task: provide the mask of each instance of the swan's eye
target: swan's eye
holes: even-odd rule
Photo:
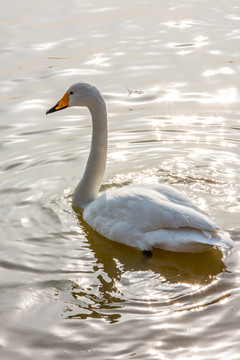
[[[71,90],[70,92],[71,96],[73,93]]]

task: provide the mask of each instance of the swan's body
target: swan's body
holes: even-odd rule
[[[147,251],[153,248],[160,248],[171,251],[184,252],[200,252],[214,246],[232,248],[232,241],[227,234],[220,234],[210,217],[199,209],[179,191],[167,185],[137,184],[111,190],[97,196],[104,175],[107,153],[107,116],[105,102],[99,91],[92,85],[84,83],[78,83],[71,86],[61,100],[51,109],[47,113],[53,112],[71,106],[87,106],[92,116],[93,131],[91,149],[84,174],[76,188],[73,197],[73,207],[83,210],[83,219],[95,230],[102,235],[112,240],[132,246]]]

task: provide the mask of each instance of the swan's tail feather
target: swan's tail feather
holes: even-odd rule
[[[210,240],[213,245],[214,246],[221,247],[227,250],[233,249],[234,243],[229,234],[225,232],[219,232]]]
[[[147,243],[149,249],[155,248],[154,247],[177,252],[202,252],[207,250],[213,247],[223,248],[229,251],[233,246],[233,241],[227,233],[223,232],[199,231],[199,230],[187,228],[188,229],[161,229],[154,231],[145,233],[144,245]]]

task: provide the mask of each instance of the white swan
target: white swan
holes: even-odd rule
[[[97,88],[87,83],[80,82],[71,86],[59,102],[52,108],[48,110],[46,114],[60,110],[70,106],[87,106],[92,116],[92,138],[91,149],[84,174],[73,194],[73,207],[83,210],[83,218],[91,227],[106,238],[138,248],[145,253],[150,252],[152,248],[159,248],[176,252],[200,252],[214,246],[230,249],[234,244],[226,233],[221,234],[209,216],[198,208],[178,190],[167,185],[135,184],[105,192],[97,196],[104,173],[107,155],[107,115],[105,101]]]

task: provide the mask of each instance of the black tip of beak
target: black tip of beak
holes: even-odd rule
[[[55,105],[55,106],[49,109],[46,113],[46,115],[53,112],[57,111],[56,108],[57,105]]]
[[[57,103],[54,107],[50,108],[46,113],[46,115],[50,113],[56,112],[57,111],[62,110],[68,107],[69,106],[64,106],[60,108],[57,109],[57,108],[59,105],[59,103]]]

